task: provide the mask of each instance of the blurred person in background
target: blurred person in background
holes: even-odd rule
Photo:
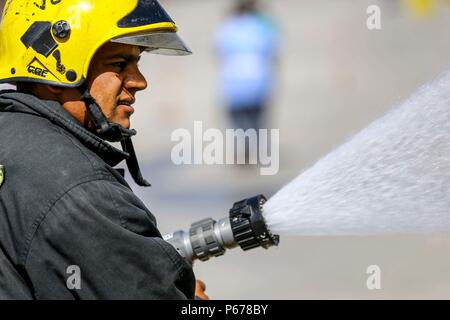
[[[251,129],[257,130],[264,127],[265,123],[264,115],[266,111],[274,90],[275,69],[279,44],[279,35],[273,20],[263,11],[261,2],[257,0],[235,0],[231,15],[227,18],[219,28],[216,35],[215,43],[220,62],[220,76],[219,80],[220,94],[230,118],[233,128],[246,130]],[[245,156],[245,163],[248,164],[249,145],[246,145]],[[241,150],[238,154],[238,158],[242,159],[243,155]]]

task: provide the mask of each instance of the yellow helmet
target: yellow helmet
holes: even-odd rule
[[[178,55],[190,54],[190,51],[176,33],[177,27],[171,18],[156,0],[7,0],[4,8],[0,25],[0,83],[22,81],[43,83],[67,87],[81,86],[86,78],[91,60],[97,50],[108,41],[143,46],[148,51],[161,54]]]

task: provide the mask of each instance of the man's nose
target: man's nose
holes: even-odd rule
[[[136,64],[133,68],[130,68],[130,70],[126,75],[124,82],[125,88],[131,92],[133,92],[133,94],[138,91],[145,90],[148,86],[147,82],[145,78],[142,74]]]

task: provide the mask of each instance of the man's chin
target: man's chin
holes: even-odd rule
[[[130,121],[121,121],[123,122],[119,123],[122,127],[126,129],[130,129]]]
[[[130,120],[127,116],[127,118],[123,118],[119,120],[115,119],[114,120],[112,119],[108,121],[112,123],[118,124],[122,127],[126,129],[130,129]]]

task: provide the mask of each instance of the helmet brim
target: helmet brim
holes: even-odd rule
[[[192,52],[178,35],[177,33],[173,32],[151,32],[153,33],[141,34],[137,34],[125,36],[120,37],[112,39],[111,42],[133,45],[143,47],[145,51],[157,54],[179,56],[192,54]]]

